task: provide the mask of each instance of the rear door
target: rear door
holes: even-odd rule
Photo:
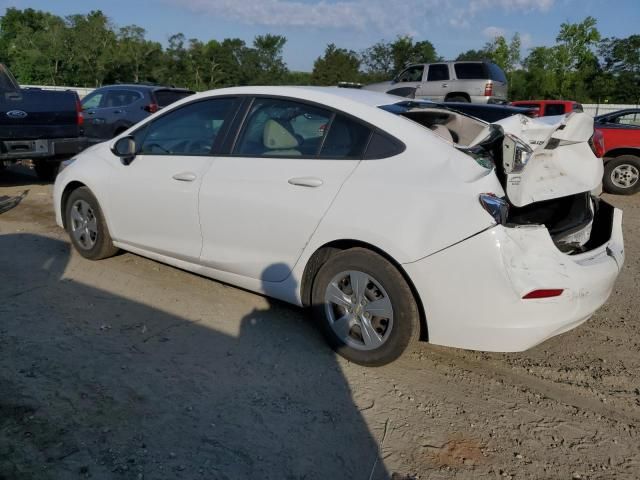
[[[448,93],[451,91],[451,87],[449,65],[445,63],[440,64],[432,64],[428,65],[425,80],[420,85],[416,93],[416,98],[423,98],[435,101],[443,101]]]
[[[521,116],[509,117],[496,123],[502,126],[506,134],[503,143],[503,166],[506,176],[506,194],[513,205],[520,207],[532,203],[591,191],[599,187],[602,180],[603,170],[603,161],[596,157],[588,143],[593,133],[593,118],[584,113],[572,113],[555,123],[549,123],[539,119],[531,119]]]
[[[280,282],[287,278],[317,226],[344,182],[359,163],[371,135],[370,129],[365,125],[329,110],[293,100],[258,97],[253,101],[231,153],[216,158],[203,180],[200,196],[200,216],[203,236],[202,263],[219,270],[269,282]]]

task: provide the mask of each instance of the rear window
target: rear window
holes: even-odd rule
[[[489,70],[490,74],[490,78],[496,81],[503,82],[501,83],[506,83],[507,81],[506,77],[503,71],[498,65],[492,63],[488,63],[487,66]]]
[[[456,63],[454,67],[455,69],[457,79],[488,79],[489,77],[486,71],[483,63]]]
[[[545,108],[545,116],[550,116],[563,115],[565,112],[565,105],[563,104],[547,104]]]
[[[165,107],[179,100],[189,96],[194,93],[190,91],[170,90],[155,90],[154,94],[157,103],[159,107]]]

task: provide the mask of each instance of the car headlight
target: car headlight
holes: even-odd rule
[[[59,166],[58,173],[60,173],[67,167],[77,160],[77,157],[73,157],[73,158],[66,160],[62,161]]]

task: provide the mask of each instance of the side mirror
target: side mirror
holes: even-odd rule
[[[111,149],[112,153],[117,156],[120,157],[123,164],[127,165],[131,163],[135,157],[137,152],[135,140],[132,136],[124,136],[126,137],[119,138],[113,145]]]

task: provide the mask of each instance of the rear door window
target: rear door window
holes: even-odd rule
[[[447,64],[434,64],[429,66],[427,81],[440,81],[449,80],[449,68]]]
[[[483,63],[456,63],[454,67],[455,69],[457,79],[487,79],[489,78]]]
[[[331,124],[329,132],[320,153],[320,157],[324,158],[347,159],[358,159],[362,157],[367,146],[372,132],[370,128],[360,123],[341,114],[337,114]]]
[[[159,108],[165,107],[179,100],[189,96],[194,93],[190,91],[170,90],[166,89],[167,90],[157,90],[153,92],[155,99],[157,104]]]
[[[563,104],[547,104],[545,108],[545,116],[549,116],[562,115],[565,113],[565,105]]]
[[[107,108],[124,107],[130,105],[141,98],[141,94],[135,91],[131,90],[118,89],[116,90],[111,90],[107,92],[106,97],[102,106]]]
[[[233,153],[237,155],[268,157],[282,157],[317,156],[332,115],[331,111],[303,103],[287,100],[268,98],[257,98],[252,104],[243,128],[240,134]]]

